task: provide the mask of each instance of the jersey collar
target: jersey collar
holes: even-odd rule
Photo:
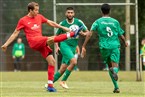
[[[68,22],[68,19],[66,19],[67,23],[69,24],[73,24],[74,22],[74,17],[72,23]]]
[[[107,17],[103,16],[102,18],[110,18],[112,17]]]

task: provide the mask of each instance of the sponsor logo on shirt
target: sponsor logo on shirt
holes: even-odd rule
[[[39,29],[40,27],[40,25],[35,24],[30,28],[33,30]]]
[[[101,22],[101,24],[109,25],[113,25],[114,27],[114,23],[110,22],[103,22],[105,21]]]
[[[31,22],[28,22],[29,25]]]

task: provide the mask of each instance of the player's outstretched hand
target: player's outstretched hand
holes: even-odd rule
[[[6,52],[7,48],[7,46],[6,45],[2,45],[1,48],[3,52]]]
[[[86,54],[86,50],[85,47],[82,47],[81,58],[84,58]]]

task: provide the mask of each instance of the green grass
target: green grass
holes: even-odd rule
[[[145,82],[137,82],[136,79],[136,72],[132,71],[130,72],[126,72],[120,71],[119,74],[119,84],[121,92],[122,93],[116,94],[112,93],[113,89],[113,85],[107,72],[103,71],[91,71],[93,72],[87,71],[82,71],[78,72],[73,72],[69,79],[67,83],[70,88],[68,90],[64,89],[59,86],[59,82],[56,82],[55,85],[57,92],[56,93],[52,93],[48,92],[44,89],[44,85],[47,81],[47,72],[1,72],[1,87],[0,85],[1,90],[0,93],[1,97],[144,97],[145,95],[145,85],[144,87]],[[143,75],[143,78],[145,78],[145,75]]]

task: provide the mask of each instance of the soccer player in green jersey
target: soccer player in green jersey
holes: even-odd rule
[[[101,9],[103,16],[95,21],[92,25],[91,28],[90,32],[87,37],[82,47],[82,54],[83,58],[86,52],[85,45],[86,47],[87,42],[91,36],[93,32],[95,32],[96,31],[99,37],[99,46],[101,53],[102,57],[106,64],[108,64],[109,70],[109,74],[111,78],[114,85],[114,93],[118,93],[120,92],[119,87],[117,82],[118,78],[118,76],[117,74],[119,70],[119,65],[118,67],[120,56],[120,45],[119,36],[122,39],[126,47],[129,44],[125,42],[125,37],[123,36],[124,32],[121,28],[119,23],[116,19],[112,18],[109,16],[110,10],[110,5],[108,4],[103,4],[101,7]]]
[[[21,62],[23,58],[24,60],[25,54],[25,46],[23,42],[22,43],[22,38],[19,37],[17,40],[17,41],[13,46],[12,52],[12,56],[14,60],[14,71],[17,72],[15,71],[20,71],[21,69]]]
[[[141,42],[142,46],[140,52],[140,56],[142,57],[143,63],[143,68],[145,71],[145,40],[144,38]]]
[[[63,88],[67,89],[68,87],[66,83],[66,81],[71,73],[71,72],[76,64],[77,64],[77,59],[75,58],[76,48],[78,44],[78,40],[79,36],[75,38],[71,38],[64,41],[60,43],[60,49],[57,43],[56,44],[56,51],[57,53],[59,49],[62,55],[62,60],[60,69],[55,73],[54,78],[54,82],[56,82],[63,74],[64,72],[64,76],[63,76],[61,81],[60,84]],[[73,8],[72,7],[68,7],[66,10],[65,17],[66,15],[66,19],[61,22],[60,21],[60,25],[62,25],[71,29],[72,30],[80,26],[83,26],[82,32],[80,32],[81,34],[85,36],[88,31],[86,26],[85,25],[80,19],[74,18],[75,13]],[[58,29],[58,30],[56,34],[57,35],[64,33],[65,33],[67,32],[62,29]]]

